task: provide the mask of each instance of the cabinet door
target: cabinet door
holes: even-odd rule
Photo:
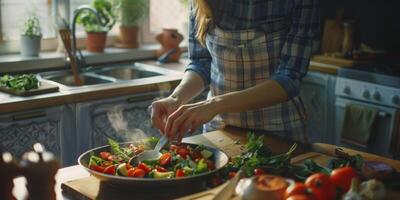
[[[328,75],[318,73],[314,72],[308,72],[307,76],[303,80],[300,94],[302,98],[306,108],[308,118],[307,121],[307,132],[312,143],[313,142],[325,142],[325,138],[329,135],[327,128],[327,103],[328,89],[327,87],[329,78]]]
[[[159,96],[160,92],[153,92],[123,97],[88,103],[78,105],[78,110],[79,114],[77,124],[79,139],[78,144],[81,152],[91,148],[107,144],[107,138],[113,139],[119,142],[133,141],[152,136],[156,136],[159,137],[159,131],[151,126],[150,117],[150,112],[149,107],[154,100]]]
[[[75,160],[71,160],[71,155],[74,155],[75,151],[72,133],[67,133],[67,130],[71,130],[72,115],[67,106],[62,106],[40,110],[36,110],[25,112],[3,115],[0,116],[0,139],[2,148],[12,154],[19,159],[26,151],[32,151],[32,145],[38,142],[44,145],[47,150],[53,152],[59,159],[64,166],[75,163]],[[66,150],[65,147],[69,147]]]

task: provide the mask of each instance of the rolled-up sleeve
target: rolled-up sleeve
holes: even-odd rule
[[[205,87],[208,87],[210,82],[210,74],[211,60],[211,56],[207,48],[202,46],[199,42],[195,37],[197,28],[196,27],[194,10],[192,4],[190,7],[189,30],[189,49],[188,51],[189,55],[189,59],[190,61],[186,69],[186,71],[193,71],[200,75],[203,80]]]
[[[301,79],[306,75],[308,68],[311,54],[313,53],[313,47],[316,43],[320,30],[319,0],[295,0],[296,3],[293,9],[292,16],[292,24],[287,36],[287,39],[282,49],[280,62],[278,67],[274,74],[271,76],[271,80],[275,80],[283,87],[287,94],[289,99],[299,95]]]

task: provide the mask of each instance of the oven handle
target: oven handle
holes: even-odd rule
[[[390,116],[390,114],[385,111],[383,111],[379,110],[377,114],[378,117],[384,118],[388,116]],[[346,108],[346,105],[344,103],[340,103],[336,102],[336,106],[341,108],[344,109]]]

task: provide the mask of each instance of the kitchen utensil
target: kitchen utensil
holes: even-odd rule
[[[213,200],[230,200],[235,191],[235,189],[238,183],[242,177],[244,173],[243,167],[241,167],[234,177],[230,179],[228,184],[218,193],[214,196]]]
[[[184,188],[190,185],[194,187],[204,187],[205,182],[207,181],[222,169],[228,162],[228,156],[223,152],[213,147],[205,146],[206,149],[212,152],[214,156],[215,170],[210,171],[203,173],[191,176],[175,178],[167,179],[140,178],[118,176],[110,175],[94,171],[89,168],[89,162],[91,155],[98,155],[100,152],[105,151],[110,152],[111,150],[110,146],[108,145],[92,149],[82,154],[78,159],[79,164],[86,170],[98,179],[106,184],[116,186],[125,187],[148,188],[171,188],[180,187]],[[121,143],[120,146],[127,146],[130,144],[141,144],[139,143]],[[187,143],[181,143],[184,145],[188,145],[194,148],[198,145]]]
[[[139,154],[136,158],[138,162],[148,160],[155,160],[159,159],[161,155],[160,150],[167,144],[168,140],[166,136],[164,135],[162,135],[162,136],[157,143],[153,150],[145,151]],[[130,163],[132,163],[131,161]]]
[[[71,39],[71,33],[69,29],[70,28],[65,27],[65,28],[59,30],[59,33],[63,42],[65,48],[69,58],[71,67],[72,73],[74,77],[75,84],[78,86],[80,86],[84,84],[83,80],[80,78],[78,68],[76,59],[72,52]]]

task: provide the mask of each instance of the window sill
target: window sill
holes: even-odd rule
[[[56,52],[41,52],[39,57],[23,57],[19,54],[9,54],[0,56],[0,74],[9,73],[30,72],[34,72],[54,69],[65,68],[67,64],[64,53]],[[93,53],[82,51],[87,63],[91,65],[97,64],[117,62],[126,61],[130,61],[142,59],[149,59],[154,58],[155,51],[160,48],[158,44],[147,44],[135,49],[106,48],[105,53]]]

